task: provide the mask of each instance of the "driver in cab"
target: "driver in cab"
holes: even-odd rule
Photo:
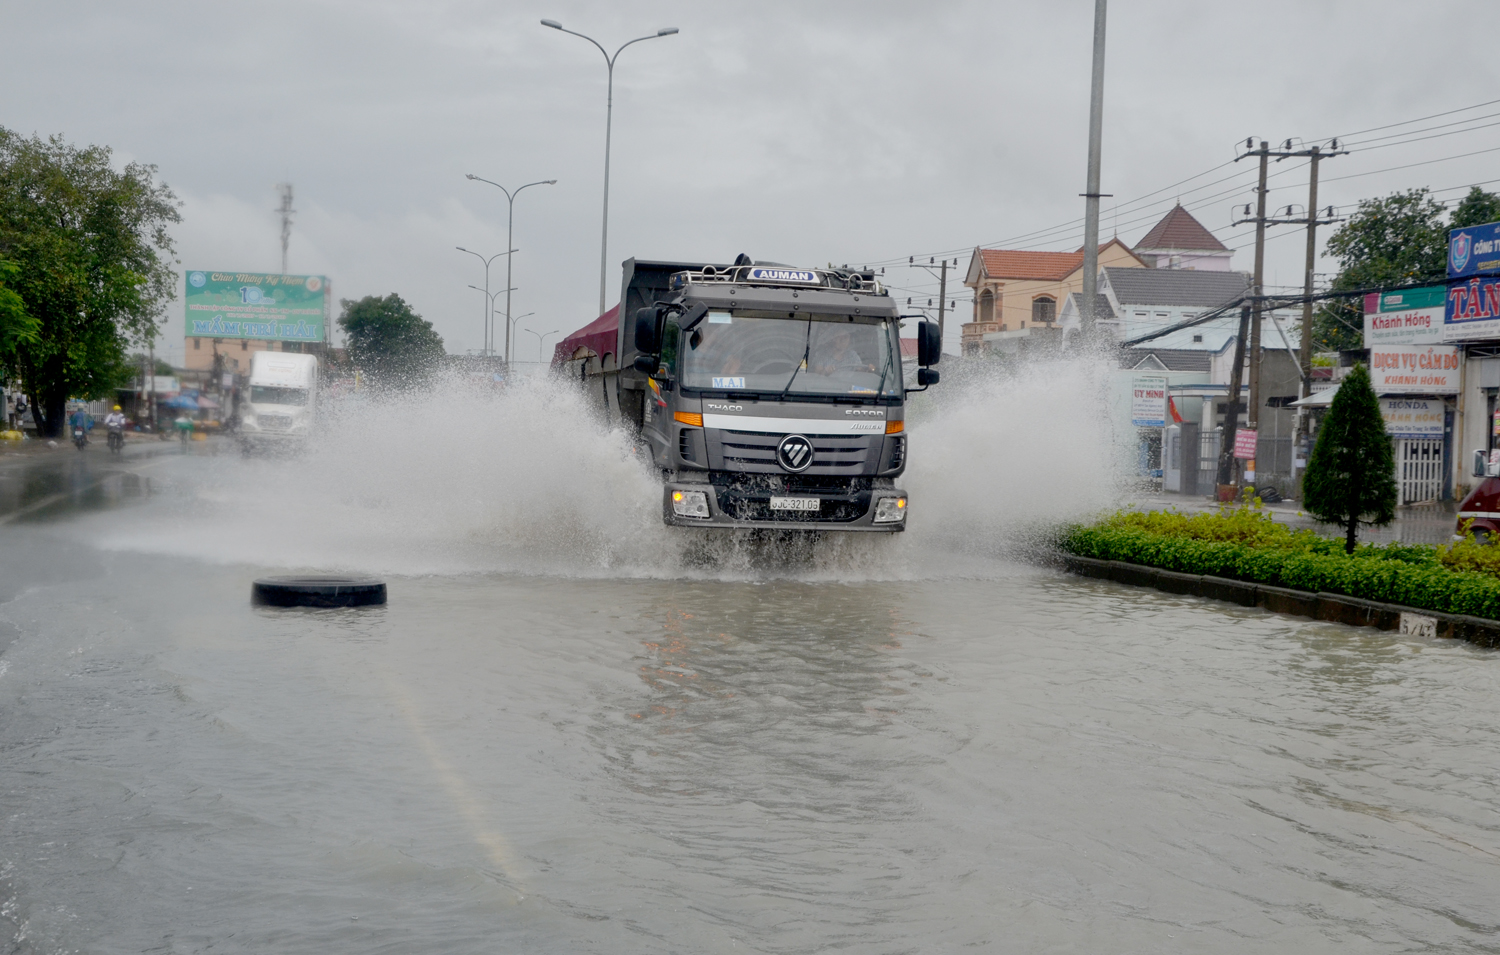
[[[866,360],[853,346],[853,336],[849,325],[837,326],[831,335],[821,336],[813,357],[809,364],[812,372],[823,375],[834,375],[844,372],[876,372],[874,364]]]

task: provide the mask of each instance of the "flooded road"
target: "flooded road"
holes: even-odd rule
[[[9,515],[54,493],[74,494],[0,526],[0,952],[1137,952],[1500,951],[1500,656],[1462,644],[1420,641],[1063,575],[964,547],[921,530],[803,567],[677,566],[664,530],[636,518],[630,542],[591,537],[570,524],[554,537],[467,503],[468,531],[443,533],[441,503],[408,503],[374,470],[358,492],[299,501],[296,481],[334,474],[195,450],[187,456],[4,459]],[[386,573],[391,604],[378,610],[280,611],[249,607],[249,581],[267,572],[334,566]],[[107,467],[134,473],[143,497],[108,493]],[[367,517],[307,527],[344,507]]]

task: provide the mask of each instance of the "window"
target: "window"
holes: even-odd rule
[[[194,338],[194,350],[201,350],[201,339],[197,338]]]
[[[1056,300],[1049,296],[1040,296],[1032,300],[1032,311],[1031,318],[1034,323],[1050,323],[1055,320],[1056,310]]]
[[[994,294],[987,289],[981,293],[979,304],[979,321],[982,323],[990,323],[994,321]]]
[[[1203,336],[1200,334],[1196,334],[1192,336],[1192,343],[1203,343]]]
[[[248,351],[248,340],[241,339],[241,351]]]

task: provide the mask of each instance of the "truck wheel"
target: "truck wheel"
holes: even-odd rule
[[[257,579],[252,586],[252,606],[301,607],[342,607],[383,605],[388,601],[385,582],[370,578],[329,576],[280,576]]]

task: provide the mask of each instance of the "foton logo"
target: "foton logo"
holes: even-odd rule
[[[743,406],[736,404],[725,404],[710,402],[705,402],[705,407],[712,411],[722,411],[737,412],[745,410]]]
[[[884,412],[877,410],[851,409],[846,409],[844,413],[849,416],[865,416],[884,417]]]

